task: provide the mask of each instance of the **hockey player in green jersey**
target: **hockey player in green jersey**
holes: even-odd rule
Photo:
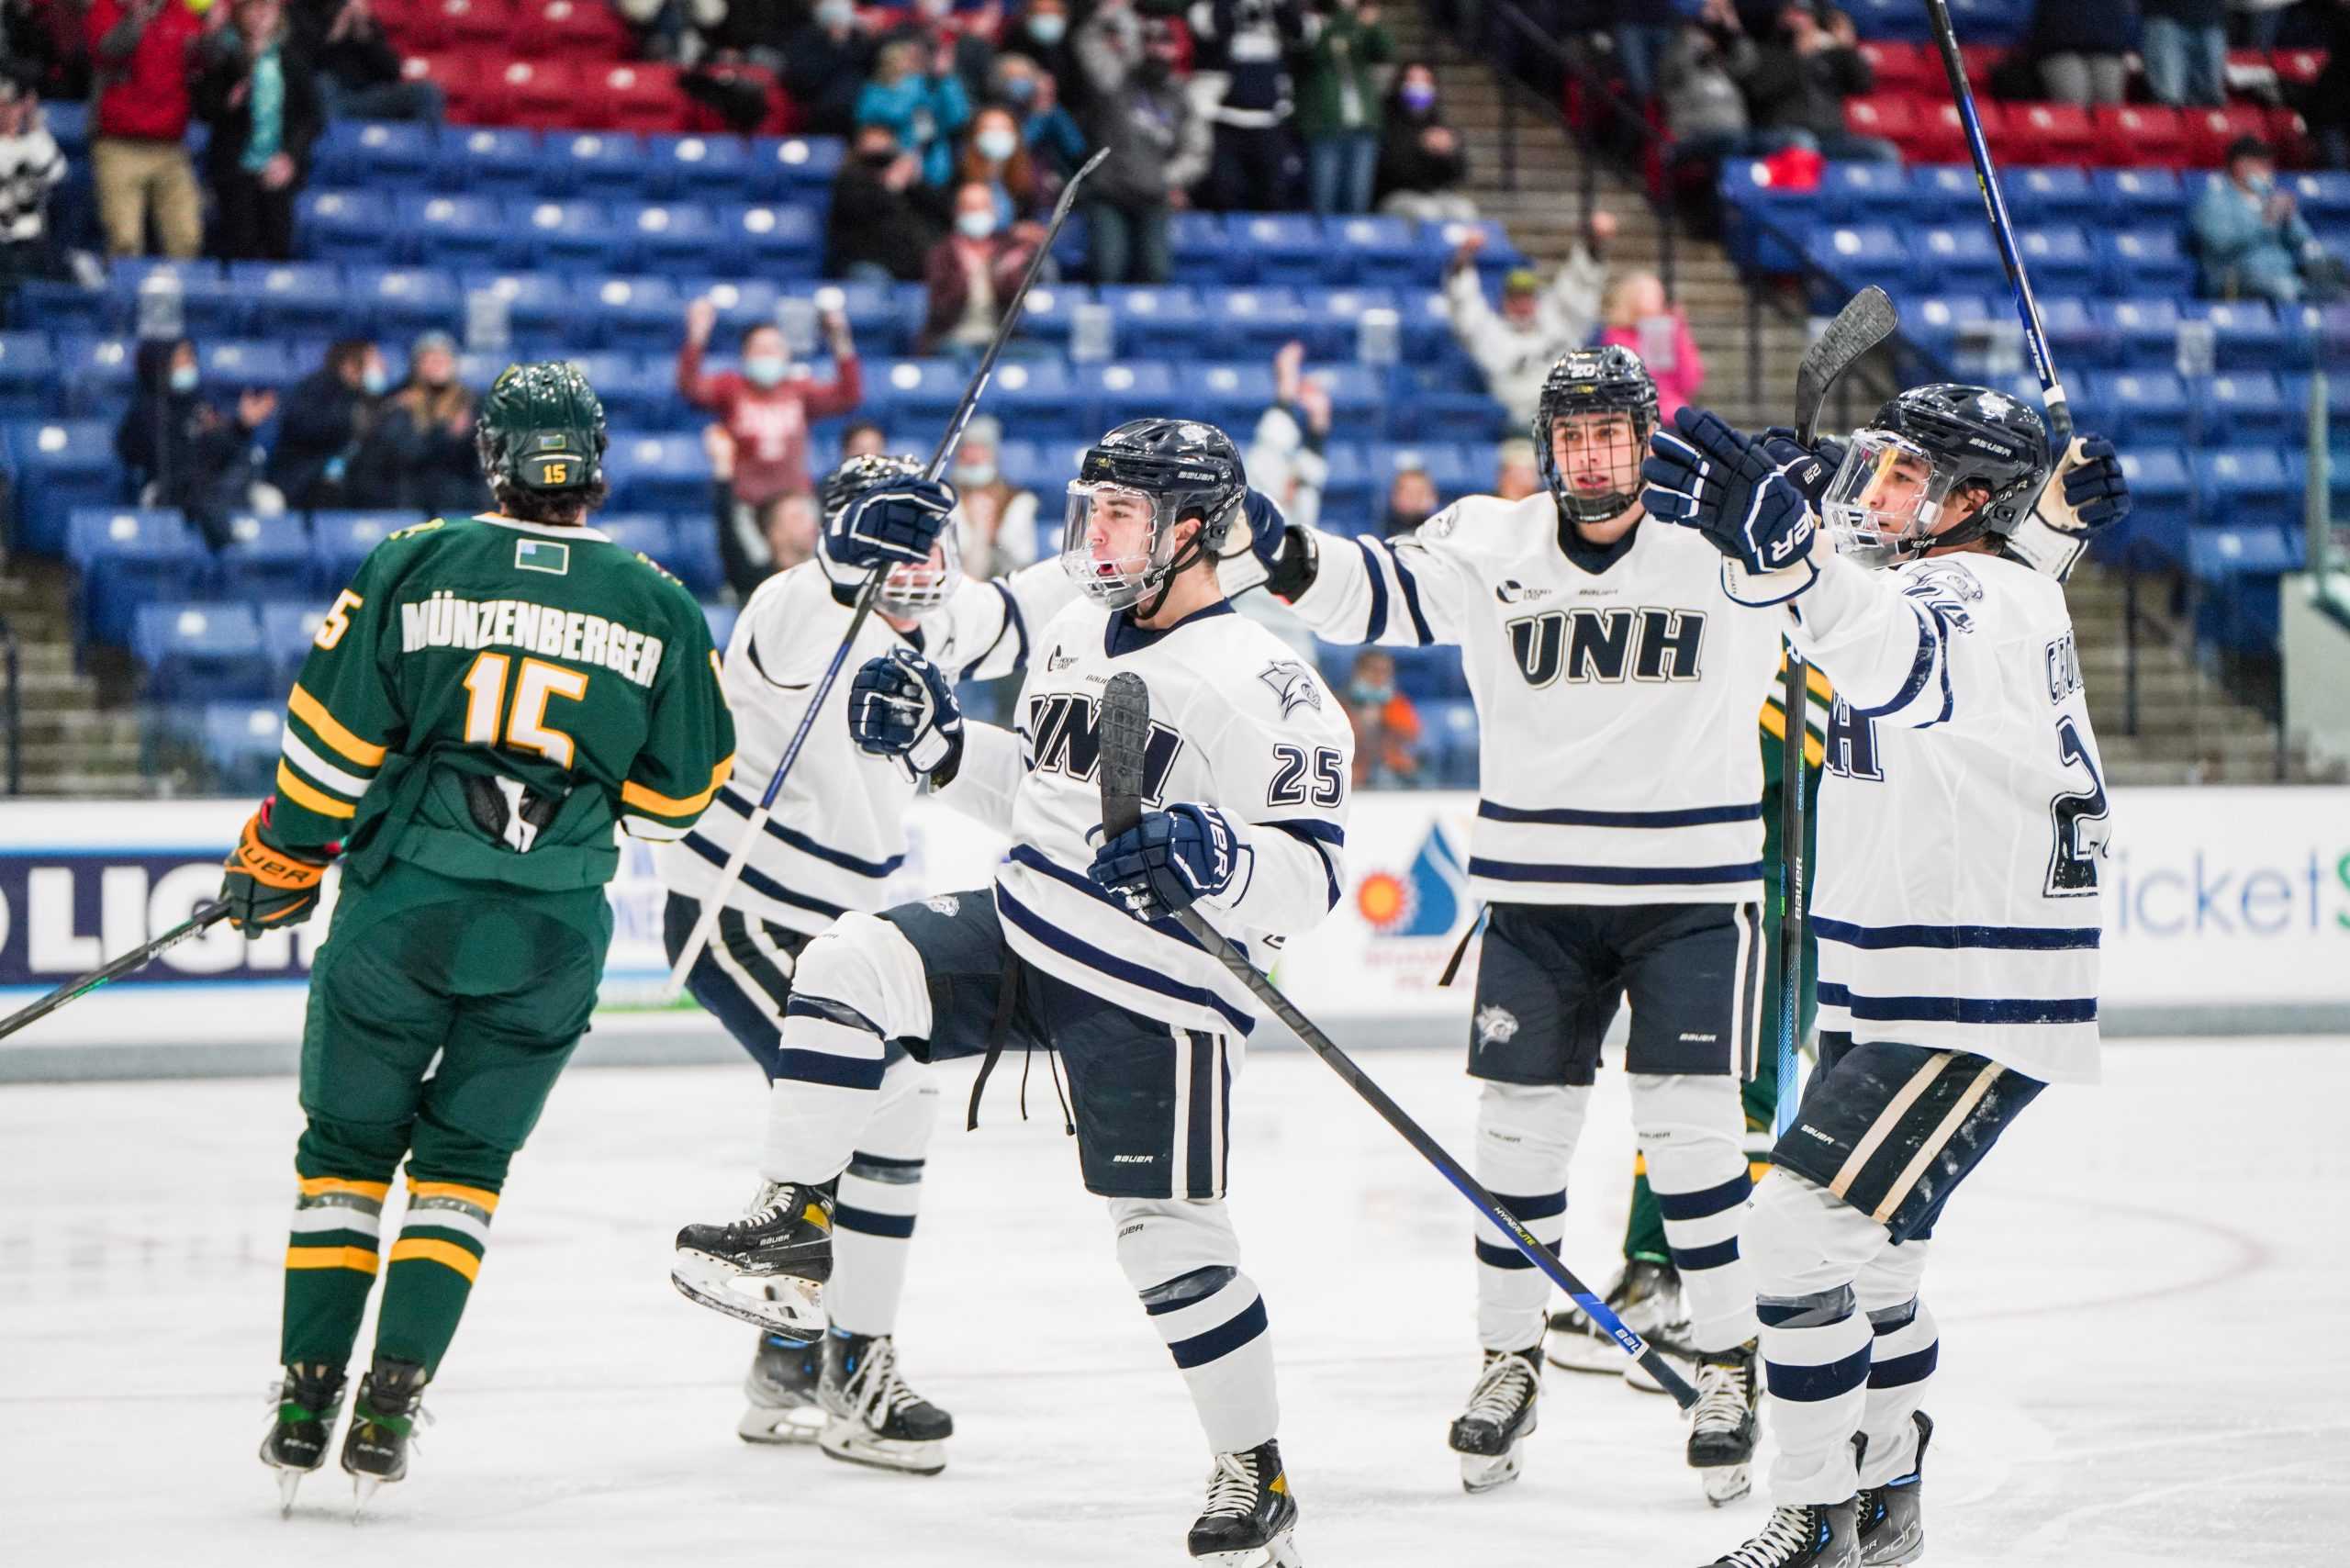
[[[508,1167],[590,1018],[612,927],[605,887],[619,865],[615,828],[644,839],[676,839],[699,816],[731,769],[733,733],[705,618],[683,585],[586,524],[603,497],[604,411],[586,379],[566,364],[509,366],[484,398],[476,433],[497,512],[426,522],[384,540],[332,604],[289,697],[276,789],[246,824],[223,880],[231,922],[250,936],[308,918],[330,865],[342,862],[340,901],[312,974],[300,1071],[299,1190],[285,1262],[280,1403],[262,1447],[289,1507],[300,1476],[322,1465],[343,1396],[345,1370],[379,1266],[386,1276],[371,1368],[361,1383],[341,1457],[360,1497],[405,1474],[410,1429],[479,1270]],[[378,1263],[382,1211],[404,1155],[408,1198],[386,1265]]]

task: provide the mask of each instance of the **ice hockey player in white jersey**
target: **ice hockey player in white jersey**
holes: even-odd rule
[[[923,652],[949,680],[1003,678],[1023,666],[1030,633],[1075,597],[1075,587],[1049,563],[997,580],[968,581],[959,569],[949,487],[923,483],[912,459],[867,455],[845,462],[821,487],[824,521],[817,558],[768,578],[746,602],[726,649],[721,678],[737,723],[739,773],[693,832],[656,851],[656,868],[668,890],[664,936],[673,960],[694,928],[773,769],[805,713],[810,692],[848,628],[858,587],[877,566],[890,575],[851,655],[859,662],[901,646]],[[828,1334],[811,1340],[761,1330],[737,1434],[751,1442],[820,1441],[827,1454],[853,1462],[934,1472],[952,1418],[905,1387],[893,1339],[937,1096],[926,1068],[892,1049],[877,1112],[844,1174],[834,1217],[838,1238]],[[918,787],[901,769],[856,747],[847,733],[848,682],[837,683],[811,732],[687,986],[773,1080],[793,968],[805,943],[848,910],[877,912],[907,852],[905,812]]]
[[[911,648],[867,662],[856,678],[849,724],[865,749],[901,759],[946,802],[1011,836],[994,886],[839,920],[803,949],[783,1025],[761,1201],[743,1221],[681,1230],[679,1257],[734,1271],[739,1300],[769,1305],[782,1324],[809,1308],[831,1265],[834,1187],[877,1108],[888,1041],[901,1041],[919,1059],[982,1055],[981,1073],[1005,1046],[1043,1051],[1069,1075],[1069,1117],[1086,1187],[1107,1200],[1119,1262],[1187,1382],[1214,1458],[1204,1507],[1188,1536],[1192,1557],[1218,1568],[1300,1562],[1292,1536],[1298,1511],[1281,1467],[1267,1309],[1246,1272],[1224,1198],[1230,1092],[1255,1016],[1248,995],[1170,916],[1193,907],[1262,965],[1283,936],[1315,925],[1337,901],[1353,737],[1335,696],[1268,631],[1231,612],[1214,560],[1240,513],[1247,485],[1237,452],[1221,431],[1190,420],[1147,420],[1119,426],[1086,453],[1070,490],[1062,565],[1085,595],[1036,633],[1014,731],[963,721],[947,681]],[[1110,675],[1131,670],[1147,684],[1154,714],[1141,825],[1103,844],[1096,773],[1099,697]]]
[[[1931,1227],[1952,1193],[2043,1086],[2097,1078],[2100,872],[2109,809],[2063,588],[2009,547],[2011,535],[2062,544],[2125,513],[2128,494],[2110,444],[2082,438],[2053,481],[2041,417],[2014,398],[1979,387],[1933,385],[1900,394],[1844,445],[1834,466],[1785,440],[1744,438],[1710,415],[1684,409],[1644,466],[1646,507],[1718,547],[1729,592],[1782,614],[1796,647],[1834,683],[1810,919],[1819,939],[1819,1062],[1749,1205],[1740,1239],[1755,1284],[1777,1457],[1768,1477],[1774,1510],[1762,1532],[1716,1561],[1716,1568],[1840,1568],[1912,1562],[1923,1551],[1921,1463],[1933,1427],[1920,1407],[1938,1353],[1937,1328],[1919,1293]],[[1817,547],[1822,516],[1834,551]]]
[[[1478,972],[1467,1070],[1480,1081],[1476,1173],[1539,1238],[1555,1245],[1563,1231],[1568,1172],[1595,1081],[1602,1038],[1626,999],[1632,1014],[1625,1062],[1636,1129],[1687,1304],[1699,1391],[1684,1455],[1716,1503],[1744,1495],[1756,1430],[1753,1293],[1739,1263],[1736,1224],[1750,1186],[1740,1079],[1752,1073],[1760,1019],[1762,770],[1752,728],[1780,661],[1778,619],[1727,599],[1714,552],[1684,531],[1643,525],[1638,469],[1658,414],[1654,381],[1629,350],[1612,346],[1562,355],[1548,376],[1531,430],[1547,487],[1522,501],[1469,498],[1394,543],[1267,529],[1255,537],[1270,588],[1321,636],[1343,643],[1459,644],[1481,730],[1480,796],[1468,873],[1490,910]],[[1514,1480],[1537,1418],[1550,1285],[1498,1232],[1479,1221],[1474,1238],[1483,1369],[1449,1438],[1472,1493]]]

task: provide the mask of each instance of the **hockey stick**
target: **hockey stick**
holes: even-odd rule
[[[1924,0],[1965,138],[1987,216],[2010,288],[2027,347],[2041,387],[2051,452],[2062,455],[2072,444],[2073,425],[2066,395],[2057,375],[2040,312],[2014,235],[2012,223],[1981,126],[1946,0]]]
[[[711,935],[726,900],[742,875],[750,852],[765,831],[782,787],[881,592],[891,568],[888,564],[872,569],[858,594],[848,628],[812,692],[811,698],[757,804],[740,834],[714,888],[704,896],[701,911],[672,969],[662,993],[662,1002],[675,1001]],[[934,482],[946,468],[975,411],[1003,348],[1016,328],[1027,298],[1071,210],[1080,187],[1110,154],[1103,147],[1071,175],[1058,199],[1047,229],[1001,318],[993,336],[924,468],[924,478]]]
[[[224,901],[214,901],[197,907],[189,919],[140,946],[120,956],[100,969],[60,987],[0,1023],[0,1038],[5,1038],[85,994],[140,969],[177,945],[208,929],[229,914],[229,904]]]
[[[1203,918],[1188,908],[1174,916],[1186,932],[1244,985],[1501,1231],[1686,1410],[1695,1404],[1696,1392],[1662,1355],[1632,1330],[1486,1189]],[[1130,671],[1111,677],[1101,701],[1098,733],[1098,775],[1105,841],[1131,829],[1140,823],[1145,759],[1149,737],[1149,696],[1143,679]]]
[[[1796,1105],[1803,947],[1806,924],[1803,844],[1804,803],[1804,743],[1807,729],[1808,679],[1807,664],[1789,642],[1782,678],[1781,823],[1779,1017],[1776,1052],[1774,1135],[1786,1131]],[[1807,450],[1813,445],[1828,390],[1852,364],[1892,335],[1898,324],[1896,309],[1884,289],[1871,284],[1851,298],[1805,352],[1796,370],[1795,405],[1796,441]]]

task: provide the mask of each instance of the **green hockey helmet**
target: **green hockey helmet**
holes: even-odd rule
[[[604,410],[591,386],[576,367],[562,361],[511,364],[500,374],[480,403],[476,423],[476,446],[492,490],[507,485],[537,493],[592,488],[604,481],[602,462],[608,441]]]

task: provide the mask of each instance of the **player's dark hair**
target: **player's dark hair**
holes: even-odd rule
[[[500,514],[513,520],[554,526],[575,526],[584,523],[588,515],[603,507],[608,496],[608,486],[600,479],[592,485],[556,491],[533,490],[509,483],[497,484],[492,489]]]

